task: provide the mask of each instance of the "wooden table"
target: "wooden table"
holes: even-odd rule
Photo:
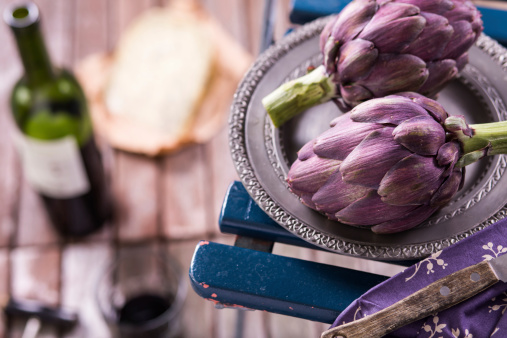
[[[228,186],[237,176],[229,154],[226,125],[209,143],[188,146],[173,154],[156,158],[150,158],[113,149],[104,144],[102,150],[110,165],[117,217],[102,231],[83,240],[70,242],[62,240],[50,225],[39,198],[24,181],[18,159],[9,134],[12,127],[8,99],[13,83],[22,73],[21,65],[10,33],[4,23],[0,24],[0,131],[0,294],[39,300],[51,305],[60,305],[78,311],[81,324],[64,337],[110,337],[107,329],[98,312],[93,297],[93,288],[100,271],[109,264],[119,248],[134,243],[159,241],[180,262],[186,275],[194,247],[201,238],[231,244],[235,237],[219,234],[217,223],[221,204]],[[164,0],[37,0],[43,17],[43,27],[48,47],[54,63],[71,68],[89,54],[111,50],[128,23],[139,13],[151,6],[164,5]],[[242,46],[254,55],[258,54],[262,28],[263,2],[256,0],[201,0],[204,7],[220,21]],[[213,303],[202,300],[190,288],[183,311],[184,337],[236,337],[237,310],[216,310]],[[243,333],[245,337],[304,337],[317,336],[327,327],[323,324],[306,322],[293,318],[260,312],[246,311]],[[275,252],[305,258],[356,266],[374,272],[386,272],[385,267],[378,267],[359,261],[348,263],[335,255],[328,255],[307,250],[280,246]],[[277,2],[277,21],[275,37],[281,36],[288,26],[289,0]],[[9,330],[3,318],[0,322],[0,337],[21,337],[23,322],[17,322]],[[60,335],[53,328],[43,327],[40,337],[54,337]],[[0,11],[12,0],[0,0]]]

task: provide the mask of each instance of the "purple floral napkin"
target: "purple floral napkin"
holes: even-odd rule
[[[436,253],[371,289],[345,309],[336,319],[332,327],[341,325],[374,313],[393,304],[420,289],[443,277],[466,267],[507,253],[507,218],[506,218],[463,240],[441,251]],[[503,316],[507,308],[507,284],[500,281],[485,291],[461,303],[426,318],[405,326],[385,337],[399,337],[438,338],[443,337],[460,338],[507,337],[507,316]]]

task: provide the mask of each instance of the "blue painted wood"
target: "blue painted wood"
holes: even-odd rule
[[[222,233],[232,234],[292,245],[314,249],[325,250],[300,238],[286,230],[269,217],[256,203],[250,196],[240,181],[234,181],[229,187],[226,193],[219,219],[219,228]],[[406,261],[386,262],[404,266],[409,266],[414,264],[419,261],[414,260]]]
[[[311,21],[317,18],[335,13],[338,13],[352,0],[294,0],[292,2],[292,7],[289,16],[291,22],[297,24],[303,24]]]
[[[348,305],[372,287],[387,279],[387,277],[339,267],[282,256],[269,253],[204,241],[201,241],[197,246],[190,266],[189,275],[193,289],[199,296],[214,302],[220,307],[246,308],[266,311],[326,323],[332,323],[340,312],[344,310]]]
[[[477,6],[481,13],[484,24],[484,33],[496,40],[503,45],[507,47],[507,30],[506,26],[507,18],[507,10],[495,9],[482,6]]]
[[[303,24],[322,16],[338,13],[351,1],[349,0],[293,0],[290,15],[290,21],[296,24]],[[506,46],[507,46],[507,31],[505,23],[507,22],[507,11],[501,9],[483,6],[477,6],[482,15],[482,17],[484,24],[484,33],[490,36]]]
[[[250,196],[240,181],[234,181],[227,190],[220,214],[219,219],[220,232],[256,238],[270,241],[316,249],[317,247],[292,234],[284,229],[268,216],[256,203]]]

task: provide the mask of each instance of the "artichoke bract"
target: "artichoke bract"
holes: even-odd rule
[[[323,57],[323,64],[307,75],[282,85],[263,99],[263,103],[275,126],[279,127],[285,122],[309,107],[334,99],[339,103],[342,109],[348,109],[371,98],[380,97],[405,91],[417,92],[429,97],[434,97],[468,62],[468,50],[478,38],[483,29],[480,12],[469,0],[354,0],[337,15],[331,18],[322,31],[320,37],[320,47]]]
[[[462,115],[450,116],[438,102],[413,92],[406,92],[370,100],[358,105],[349,112],[341,115],[331,122],[331,128],[306,144],[299,150],[297,158],[289,170],[287,180],[290,190],[298,196],[305,205],[324,214],[330,219],[353,226],[370,228],[373,232],[382,234],[400,232],[417,226],[450,201],[464,183],[465,166],[489,155],[507,153],[507,122],[468,125]]]

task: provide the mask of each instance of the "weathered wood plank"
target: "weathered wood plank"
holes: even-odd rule
[[[244,316],[244,313],[239,312],[246,312],[249,310],[240,310],[233,308],[220,308],[220,304],[216,306],[218,307],[213,310],[213,314],[215,319],[213,319],[214,325],[214,329],[213,336],[221,338],[233,338],[239,336],[238,331],[243,329],[243,324],[242,326],[243,319],[240,319],[240,316]]]
[[[279,40],[282,37],[287,33],[287,31],[292,25],[290,21],[289,16],[291,4],[291,0],[278,0],[276,6],[276,11],[275,15],[276,19],[276,23],[274,33],[274,37],[275,41]]]
[[[73,36],[70,40],[73,42],[72,65],[74,66],[83,58],[91,54],[104,51],[109,47],[108,22],[110,14],[110,10],[108,6],[109,2],[98,0],[74,0],[72,7],[73,12],[68,14],[72,17],[72,27]],[[86,238],[86,240],[91,242],[112,237],[112,230],[110,226],[106,226],[99,231]],[[101,141],[100,135],[94,135],[101,150],[104,162],[110,165],[115,162],[107,156],[112,156],[112,153],[103,150],[108,146]],[[114,173],[108,172],[114,183]]]
[[[40,197],[29,185],[26,181],[23,181],[20,193],[20,205],[18,219],[18,227],[16,241],[16,245],[20,247],[30,245],[41,245],[58,243],[61,240],[57,232],[50,221],[46,210]]]
[[[19,164],[11,140],[8,136],[9,133],[1,133],[0,138],[0,152],[3,162],[0,168],[0,247],[6,247],[11,241],[16,230],[17,216],[16,218],[17,196],[21,177],[19,174]],[[6,119],[5,114],[0,114],[0,126],[6,126]],[[3,108],[4,96],[0,92],[0,104]],[[5,131],[8,127],[2,127]],[[7,110],[0,108],[4,112]]]
[[[205,173],[207,185],[209,186],[209,190],[208,195],[210,199],[208,204],[210,220],[208,224],[210,233],[219,231],[217,223],[219,214],[227,188],[232,181],[238,179],[238,177],[231,158],[228,141],[228,130],[227,119],[224,118],[223,126],[217,135],[205,145],[204,150],[207,164],[209,162],[208,169]],[[250,14],[247,2],[226,0],[203,1],[205,8],[220,24],[223,28],[236,42],[240,46],[247,50],[251,50],[251,38],[249,28],[249,24],[256,20],[250,20]],[[229,108],[229,104],[223,112],[224,116],[228,116]],[[232,92],[230,96],[227,100],[232,103]]]
[[[156,160],[138,155],[129,154],[121,151],[117,151],[115,161],[116,165],[114,171],[114,188],[116,204],[116,221],[118,228],[118,238],[122,241],[130,241],[157,236],[158,226],[158,212],[159,200],[158,191],[159,169]],[[114,47],[129,24],[144,11],[153,5],[153,0],[134,1],[124,0],[110,1],[109,23],[110,27],[109,39],[110,43],[110,49]]]
[[[267,329],[267,323],[269,315],[268,313],[259,311],[246,311],[244,315],[245,315],[243,331],[243,338],[267,338],[271,337]]]
[[[46,303],[50,305],[58,305],[59,301],[60,273],[60,252],[58,246],[50,246],[48,247],[29,247],[17,248],[12,251],[12,274],[11,293],[15,297],[38,300]]]
[[[11,254],[11,268],[12,274],[10,283],[11,287],[11,295],[14,299],[23,300],[34,300],[50,306],[58,306],[60,301],[60,261],[61,257],[59,247],[55,246],[47,247],[26,247],[14,249]],[[22,321],[15,321],[16,325],[12,328],[11,338],[20,337],[23,330]],[[52,337],[56,336],[56,328],[49,326],[44,326],[40,336],[43,337]]]
[[[253,53],[258,53],[260,44],[260,38],[262,31],[264,9],[262,4],[258,2],[234,2],[234,6],[229,0],[218,0],[216,1],[208,1],[207,6],[211,13],[222,23],[224,27],[234,38],[238,43]],[[213,184],[212,190],[211,209],[211,214],[212,220],[217,220],[221,205],[227,188],[232,181],[238,179],[238,177],[231,158],[228,141],[228,127],[225,123],[222,131],[210,142],[206,146],[206,155],[211,166],[208,172],[209,177],[208,181]],[[284,31],[287,29],[287,20],[278,20],[287,16],[288,10],[288,1],[277,1],[275,10],[276,18],[276,27]],[[216,222],[212,222],[212,226],[210,231],[217,231]],[[236,20],[225,19],[230,17]]]
[[[9,266],[9,251],[6,249],[0,249],[0,298],[3,299],[9,294],[9,276],[8,272],[10,271]],[[6,319],[4,316],[3,311],[0,315],[0,337],[5,337],[7,328],[6,325]]]
[[[315,260],[322,263],[327,264],[334,265],[356,270],[387,276],[392,276],[404,270],[407,267],[389,263],[370,260],[357,257],[353,257],[341,255],[329,252],[319,251],[315,251]]]
[[[186,277],[187,289],[188,287],[187,295],[181,316],[182,320],[183,330],[182,337],[209,337],[213,331],[214,323],[213,312],[218,311],[214,307],[213,303],[200,298],[191,288],[189,279]],[[197,242],[193,240],[184,241],[169,243],[167,248],[170,256],[175,258],[180,265],[184,274],[188,275],[189,264]],[[199,324],[196,326],[196,318],[199,318]],[[234,327],[234,323],[230,323],[230,327]]]
[[[258,55],[260,52],[261,41],[265,23],[264,12],[265,1],[261,2],[254,0],[249,0],[245,2],[246,11],[243,19],[247,21],[249,42],[248,46],[249,50],[254,55]],[[274,6],[273,18],[274,20],[273,35],[273,39],[275,42],[283,36],[291,25],[289,20],[290,4],[291,0],[279,0],[273,2]]]
[[[137,240],[145,238],[153,238],[157,235],[158,227],[158,209],[159,203],[157,189],[159,175],[159,171],[154,160],[145,158],[141,156],[118,152],[116,157],[115,180],[116,178],[115,186],[116,220],[118,228],[118,238],[122,241],[128,241]]]
[[[209,222],[208,211],[210,191],[210,183],[206,181],[207,176],[205,172],[209,166],[205,160],[204,155],[204,145],[192,145],[182,149],[176,153],[166,156],[163,160],[163,166],[164,170],[162,175],[161,182],[163,189],[163,197],[160,208],[163,212],[163,234],[169,238],[186,238],[199,236],[205,233],[209,227],[207,222]]]
[[[222,308],[224,309],[214,309],[215,321],[215,327],[214,336],[221,338],[232,338],[236,337],[251,338],[264,338],[271,337],[268,331],[268,318],[272,315],[266,312],[246,309]]]
[[[108,46],[108,37],[107,30],[108,26],[107,22],[108,18],[108,2],[99,0],[75,0],[75,19],[74,23],[75,27],[75,38],[74,55],[75,61],[79,60],[84,57],[91,54],[104,51]]]
[[[0,83],[0,127],[4,131],[0,133],[0,153],[2,161],[0,168],[0,204],[0,248],[8,245],[16,229],[16,219],[17,197],[21,178],[18,160],[12,140],[11,135],[14,124],[10,112],[11,112],[9,102],[10,94],[15,81],[22,75],[22,67],[15,47],[15,43],[11,33],[6,24],[0,25],[0,41],[4,41],[0,55],[0,74],[2,74],[2,80]],[[0,3],[0,8],[4,9],[8,1],[2,0]]]
[[[109,337],[109,331],[98,310],[95,300],[95,293],[97,281],[100,277],[105,269],[112,261],[113,253],[113,249],[109,243],[84,243],[80,244],[73,244],[65,246],[62,252],[61,297],[61,304],[66,308],[77,313],[79,317],[79,325],[63,337]]]
[[[206,145],[206,150],[210,165],[210,170],[207,174],[209,178],[208,180],[212,185],[212,193],[210,203],[210,215],[212,220],[211,225],[210,232],[219,232],[218,221],[219,215],[225,196],[225,194],[230,184],[235,180],[239,179],[231,157],[228,142],[228,130],[224,125],[224,129]]]
[[[52,61],[55,66],[62,67],[71,68],[72,64],[73,50],[73,45],[72,41],[74,30],[74,23],[72,18],[73,8],[75,1],[56,0],[38,0],[37,3],[41,12],[41,17],[42,31],[46,39],[46,45]]]
[[[217,20],[221,23],[225,30],[235,37],[239,44],[244,48],[248,50],[249,48],[249,40],[248,21],[245,20],[245,16],[247,9],[244,1],[226,0],[203,0],[201,2],[204,8]],[[257,2],[259,6],[261,2]]]
[[[108,34],[109,48],[113,49],[118,42],[122,34],[129,24],[145,10],[156,5],[158,1],[154,0],[138,0],[134,1],[128,0],[112,0],[108,2],[108,15],[109,30]]]
[[[271,313],[269,313],[267,321],[268,321],[269,333],[270,337],[284,338],[301,337],[320,337],[322,324],[305,320],[298,318],[292,317]]]
[[[247,47],[250,52],[254,55],[258,55],[260,51],[263,30],[264,20],[264,7],[265,1],[260,2],[256,0],[249,0],[245,2],[245,8],[243,16],[245,21],[248,28],[248,43]]]

